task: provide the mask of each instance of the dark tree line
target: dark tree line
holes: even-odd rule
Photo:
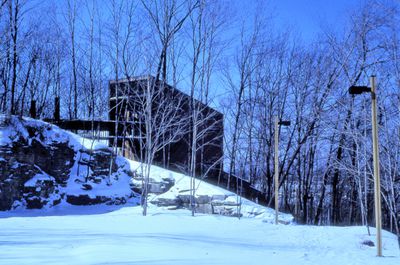
[[[274,192],[273,173],[274,117],[292,121],[292,125],[280,131],[281,140],[280,171],[279,181],[281,201],[280,207],[293,214],[299,222],[313,224],[357,224],[374,225],[371,117],[371,100],[369,95],[354,98],[348,94],[348,88],[353,85],[369,85],[369,75],[376,75],[378,79],[378,89],[381,183],[384,216],[383,221],[385,227],[399,235],[400,201],[400,177],[398,173],[399,107],[399,40],[398,36],[399,4],[379,1],[368,1],[349,14],[349,19],[340,31],[323,30],[316,40],[306,45],[292,37],[293,32],[274,31],[271,20],[261,21],[246,33],[236,53],[235,61],[226,66],[225,75],[231,96],[224,104],[231,133],[226,135],[226,147],[229,151],[228,162],[233,173],[247,179],[256,186],[265,191],[267,200],[272,207]],[[232,109],[232,101],[237,103]]]

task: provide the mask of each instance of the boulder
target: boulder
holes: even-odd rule
[[[82,189],[85,190],[92,190],[93,189],[91,185],[86,183],[82,184]]]
[[[28,141],[20,137],[19,141],[13,142],[12,151],[14,158],[20,163],[35,165],[48,174],[54,177],[59,184],[65,186],[69,176],[70,170],[73,164],[75,152],[68,146],[68,143],[56,143],[49,145],[45,145],[35,139]],[[50,157],[52,161],[48,161]]]
[[[161,181],[158,181],[153,178],[149,178],[148,188],[148,192],[150,193],[157,194],[161,194],[166,192],[170,190],[171,187],[175,185],[175,180],[170,178],[162,178]],[[134,191],[138,193],[142,193],[143,187],[144,177],[140,174],[136,172],[135,171],[132,175],[135,185]]]
[[[109,198],[98,196],[93,197],[93,198],[86,194],[84,195],[81,194],[77,195],[68,195],[66,196],[66,200],[69,204],[76,205],[91,205],[103,203],[107,202],[109,199]]]
[[[190,204],[191,200],[191,198],[192,198],[194,197],[188,194],[180,194],[176,197],[184,204]]]
[[[241,217],[242,215],[243,214],[238,215],[237,211],[237,207],[226,206],[222,205],[217,205],[219,206],[212,205],[212,213],[215,214],[227,216],[236,217]]]
[[[108,205],[116,205],[125,204],[126,202],[126,198],[124,197],[118,197],[98,196],[93,196],[93,197],[86,194],[83,195],[81,194],[77,195],[68,195],[66,196],[66,200],[69,204],[82,206],[80,205],[91,205],[100,204],[104,203]]]
[[[212,195],[211,198],[212,201],[224,201],[227,197],[228,196],[224,194],[221,194],[217,195]]]
[[[213,214],[213,208],[211,204],[207,203],[205,204],[197,204],[195,208],[195,212],[197,213],[208,214]]]
[[[12,208],[14,201],[23,199],[24,189],[24,183],[28,180],[34,176],[39,173],[39,170],[32,165],[18,163],[14,158],[8,161],[10,163],[3,164],[1,170],[4,173],[0,175],[0,209],[1,211],[13,209]]]
[[[198,204],[210,204],[210,203],[212,199],[212,197],[208,195],[199,195],[195,197],[195,202]]]
[[[26,202],[26,208],[29,209],[39,209],[43,208],[43,207],[45,203],[42,198],[36,196],[34,197],[30,197],[25,200]]]
[[[151,201],[151,203],[156,205],[160,207],[171,207],[180,208],[183,204],[183,203],[180,199],[175,197],[176,198],[158,198],[154,200]]]

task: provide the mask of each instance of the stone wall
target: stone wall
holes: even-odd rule
[[[228,216],[237,217],[237,208],[241,205],[235,202],[236,199],[230,200],[232,196],[224,195],[196,195],[193,199],[193,204],[195,208],[195,213],[211,214],[215,214]],[[165,207],[171,210],[183,208],[187,209],[191,209],[190,200],[191,196],[187,194],[180,194],[174,197],[162,197],[164,196],[157,197],[150,202],[160,207]],[[233,196],[236,197],[236,195]]]

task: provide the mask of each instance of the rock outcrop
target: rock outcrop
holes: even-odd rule
[[[156,179],[152,177],[150,177],[148,181],[148,192],[152,194],[162,194],[168,191],[172,187],[174,186],[175,182],[174,178],[163,177]],[[141,193],[143,189],[143,187],[145,180],[144,181],[144,176],[137,171],[139,170],[135,170],[132,177],[132,181],[135,185],[134,189],[137,193]]]
[[[192,201],[195,208],[195,212],[199,213],[210,214],[215,214],[236,217],[238,216],[237,209],[241,204],[236,202],[236,195],[195,195]],[[175,196],[162,196],[156,197],[150,202],[160,207],[165,207],[172,210],[182,208],[191,209],[191,196],[187,194],[187,191],[182,191],[182,193]]]
[[[0,210],[8,210],[19,207],[25,207],[29,209],[49,207],[59,204],[63,200],[71,204],[80,205],[103,203],[112,204],[119,204],[124,203],[131,197],[137,196],[132,187],[130,181],[132,174],[128,164],[123,158],[116,156],[106,145],[89,149],[80,143],[82,138],[62,130],[55,126],[43,122],[15,117],[5,118],[4,115],[0,121]]]

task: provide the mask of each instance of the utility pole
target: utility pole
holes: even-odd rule
[[[275,148],[274,151],[274,183],[275,213],[275,224],[278,224],[279,204],[279,131],[280,125],[285,126],[290,126],[290,121],[285,121],[279,120],[278,116],[276,116],[275,119],[274,146]]]
[[[275,118],[274,148],[275,146],[274,153],[274,179],[275,189],[274,187],[275,199],[275,224],[278,224],[279,203],[279,142],[279,119],[277,115]]]
[[[381,231],[382,227],[381,222],[381,204],[380,183],[380,179],[379,156],[378,132],[377,123],[377,112],[376,91],[375,76],[371,76],[370,79],[371,90],[372,118],[372,125],[373,147],[373,152],[374,174],[374,196],[375,212],[376,232],[377,256],[382,256],[382,242]]]
[[[374,202],[375,218],[376,236],[377,252],[377,256],[382,257],[382,239],[381,232],[382,228],[381,219],[381,198],[380,185],[379,152],[378,134],[377,121],[377,102],[376,89],[375,76],[370,76],[370,83],[371,87],[363,86],[351,86],[349,89],[349,94],[354,95],[361,94],[365,92],[371,92],[372,121],[373,155],[374,184]]]

